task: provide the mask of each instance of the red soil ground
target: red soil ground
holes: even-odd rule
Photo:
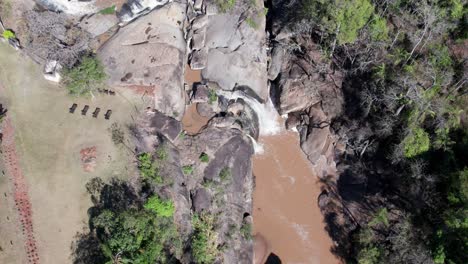
[[[18,214],[18,218],[20,221],[19,226],[25,239],[25,248],[27,255],[29,264],[39,264],[40,262],[34,234],[32,218],[32,210],[28,192],[28,188],[27,183],[21,169],[16,149],[14,133],[14,128],[10,119],[6,117],[2,124],[3,139],[1,143],[1,152],[5,165],[6,172],[8,176],[8,182],[12,187],[15,204]]]

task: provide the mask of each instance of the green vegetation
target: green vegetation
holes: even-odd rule
[[[141,264],[150,263],[167,263],[173,256],[181,253],[182,246],[180,238],[172,219],[172,212],[164,211],[154,210],[154,196],[145,206],[149,210],[125,209],[120,211],[107,209],[92,217],[90,221],[96,230],[100,248],[107,262],[105,263],[137,263]]]
[[[116,146],[124,143],[125,137],[124,131],[122,129],[117,123],[113,123],[110,128],[111,136],[112,140]]]
[[[144,206],[145,209],[153,212],[157,214],[158,216],[163,217],[172,217],[174,213],[175,208],[173,202],[169,200],[165,201],[161,200],[158,196],[154,196],[150,198],[149,198],[145,205]]]
[[[355,221],[356,228],[330,220],[329,227],[334,230],[332,236],[338,243],[336,250],[348,263],[416,263],[421,262],[450,263],[468,263],[468,213],[466,198],[466,176],[468,145],[466,109],[468,104],[466,77],[466,57],[463,53],[467,35],[467,2],[459,0],[380,1],[360,0],[304,0],[290,3],[289,8],[273,9],[273,22],[289,29],[292,37],[279,43],[293,49],[300,47],[299,55],[293,55],[292,61],[317,62],[316,58],[306,55],[315,49],[329,55],[323,66],[338,69],[345,75],[342,83],[343,109],[331,108],[340,112],[331,125],[336,133],[345,135],[348,153],[339,157],[342,176],[350,179],[350,186],[342,186],[344,195],[340,196],[340,204],[353,203],[353,208],[348,212],[342,208],[326,213],[325,218]],[[330,111],[329,105],[337,104],[336,98],[325,102],[324,112]],[[331,189],[337,187],[334,182],[327,186]],[[347,239],[356,233],[354,241]],[[314,70],[318,66],[309,63]]]
[[[194,230],[191,240],[192,254],[196,263],[200,263],[207,264],[214,263],[220,255],[220,251],[218,241],[218,234],[215,230],[216,220],[215,216],[207,213],[203,213],[199,215],[195,215],[192,219],[192,223]]]
[[[183,170],[184,175],[189,175],[193,173],[193,166],[191,165],[187,165],[182,167],[182,172]]]
[[[209,89],[208,102],[211,105],[216,102],[218,97],[217,96],[216,91],[213,89]]]
[[[255,22],[254,18],[250,17],[246,18],[245,22],[246,20],[246,22],[251,28],[256,29],[258,28],[258,24]]]
[[[157,148],[156,153],[156,154],[159,160],[164,161],[166,161],[168,157],[168,153],[166,147],[163,145],[161,145]]]
[[[108,7],[99,11],[99,14],[106,15],[110,15],[115,14],[116,10],[116,6],[114,5],[110,7]]]
[[[313,20],[323,31],[325,33],[333,35],[337,40],[339,44],[353,43],[357,39],[359,30],[365,26],[374,13],[374,8],[369,0],[334,0],[330,1],[322,0],[305,0],[302,11],[303,16]]]
[[[430,141],[428,133],[423,130],[425,129],[419,128],[414,128],[411,133],[411,134],[406,137],[403,142],[404,144],[404,153],[405,157],[409,158],[416,157],[416,156],[424,153],[429,150],[430,145]]]
[[[225,182],[231,179],[231,171],[229,167],[225,167],[220,171],[219,176],[221,181],[224,182]]]
[[[449,0],[451,8],[451,10],[450,15],[452,19],[462,19],[464,14],[465,13],[463,4],[461,0]]]
[[[379,224],[382,224],[386,226],[387,227],[389,226],[388,213],[387,209],[385,208],[381,208],[376,214],[373,219],[369,222],[369,226],[375,226]]]
[[[216,3],[222,13],[225,13],[233,9],[236,3],[236,0],[215,0]]]
[[[200,156],[199,158],[201,162],[205,163],[209,162],[209,158],[208,154],[207,154],[203,152]]]
[[[241,227],[240,230],[241,234],[245,239],[250,240],[252,239],[252,225],[249,223],[244,222]]]
[[[180,132],[178,137],[181,139],[184,139],[186,135],[186,132],[184,131],[182,131]]]
[[[104,80],[106,79],[106,75],[103,67],[98,59],[93,57],[88,56],[84,57],[78,65],[70,69],[65,69],[63,72],[63,82],[66,87],[71,94],[76,95],[87,95],[99,86],[103,84]]]
[[[153,156],[149,153],[143,153],[139,155],[138,156],[138,163],[139,161],[138,167],[143,178],[151,181],[155,183],[160,184],[163,182],[162,178],[159,174],[158,164],[154,161]]]
[[[8,30],[4,30],[2,34],[2,37],[7,40],[14,38],[16,38],[16,37],[13,31],[6,29]]]
[[[371,37],[373,41],[381,41],[388,40],[388,30],[387,23],[386,19],[379,16],[375,16],[373,20],[370,24],[370,31]]]

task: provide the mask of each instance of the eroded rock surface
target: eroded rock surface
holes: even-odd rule
[[[251,158],[254,152],[250,139],[240,130],[229,127],[222,128],[209,126],[196,135],[179,137],[172,143],[161,132],[166,131],[168,127],[174,125],[170,130],[177,129],[177,123],[153,122],[155,116],[147,114],[142,116],[135,130],[138,152],[149,152],[153,153],[158,149],[163,149],[167,155],[160,171],[163,178],[171,182],[158,190],[159,193],[173,200],[176,208],[175,218],[185,239],[189,239],[192,228],[190,218],[191,210],[198,213],[205,212],[217,216],[216,231],[219,235],[218,240],[219,245],[226,245],[226,250],[222,251],[222,263],[251,263],[253,258],[253,244],[250,238],[243,237],[240,230],[245,221],[244,217],[252,213],[252,199],[253,183]],[[190,259],[184,259],[182,263],[189,263]],[[208,159],[202,159],[201,155],[206,155]]]
[[[154,86],[155,109],[178,120],[182,118],[185,108],[185,95],[183,85],[183,72],[186,44],[182,30],[185,17],[186,4],[174,2],[154,11],[124,27],[98,51],[98,56],[104,64],[109,77],[109,85],[128,86],[136,85],[147,86]]]
[[[341,111],[341,106],[337,101],[342,101],[341,86],[343,75],[339,72],[332,69],[324,59],[320,51],[319,47],[310,40],[305,39],[300,43],[307,43],[308,47],[304,48],[304,52],[296,52],[286,51],[282,45],[275,46],[272,52],[272,62],[269,71],[269,78],[273,81],[274,99],[280,114],[287,114],[293,112],[304,110],[320,102],[328,103],[333,102],[335,109],[325,109],[335,116]],[[328,98],[331,94],[334,98]]]
[[[192,22],[191,31],[189,32],[191,53],[190,59],[192,69],[202,69],[203,79],[218,83],[222,90],[232,90],[237,86],[248,86],[263,100],[268,99],[268,90],[266,73],[267,65],[266,43],[265,24],[265,17],[263,11],[263,3],[259,1],[237,1],[234,7],[229,10],[221,11],[213,1],[204,1],[205,12],[195,17]]]

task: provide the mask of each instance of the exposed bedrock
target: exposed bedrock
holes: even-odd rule
[[[188,16],[191,26],[188,34],[190,53],[190,64],[193,69],[201,69],[203,79],[218,83],[222,90],[232,90],[238,86],[248,86],[265,102],[268,97],[268,89],[266,72],[267,68],[267,49],[265,27],[265,17],[263,11],[263,1],[237,1],[233,8],[222,13],[214,1],[204,1],[199,10],[197,5],[201,1],[196,1]]]
[[[297,128],[300,134],[301,147],[314,167],[315,171],[319,177],[336,176],[335,147],[338,141],[330,127],[331,121],[341,113],[343,105],[343,96],[341,88],[344,73],[335,70],[325,58],[318,46],[310,38],[297,37],[278,40],[272,49],[270,63],[268,71],[268,78],[272,81],[271,92],[273,101],[280,114],[288,114],[286,125],[289,129]],[[300,49],[293,49],[300,45]]]
[[[331,119],[341,112],[341,107],[340,103],[343,99],[341,88],[343,78],[343,74],[330,67],[330,63],[325,61],[318,45],[314,44],[311,39],[300,38],[296,40],[304,46],[301,52],[288,50],[288,45],[292,45],[292,43],[275,45],[271,54],[271,62],[268,74],[269,78],[272,82],[272,93],[275,103],[280,114],[286,114],[304,110],[317,103],[321,103],[324,110],[329,118]]]
[[[164,148],[169,157],[164,164],[161,172],[162,176],[171,179],[171,183],[156,191],[174,200],[176,210],[175,219],[184,237],[188,238],[192,228],[190,218],[190,212],[207,212],[218,217],[216,231],[219,235],[217,243],[226,247],[222,254],[223,263],[251,263],[253,256],[253,244],[251,240],[241,235],[240,228],[245,221],[245,217],[252,214],[252,197],[253,183],[251,158],[254,153],[251,141],[242,131],[229,127],[221,128],[209,125],[198,134],[193,136],[186,135],[170,141],[165,135],[171,135],[170,131],[177,131],[181,128],[177,121],[173,122],[169,120],[161,121],[159,114],[150,111],[140,117],[134,130],[138,152],[153,152],[159,148]],[[201,155],[207,155],[207,160],[200,159]],[[189,263],[190,259],[184,259],[182,263]],[[181,168],[185,168],[183,173]]]
[[[172,2],[159,9],[155,10],[120,29],[98,52],[98,56],[104,64],[109,77],[109,84],[121,86],[154,86],[155,109],[180,121],[185,111],[185,94],[183,86],[183,70],[185,58],[185,50],[186,44],[183,33],[183,22],[185,18],[186,3]]]

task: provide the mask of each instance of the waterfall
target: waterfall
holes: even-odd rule
[[[248,134],[246,135],[251,139],[254,149],[255,154],[262,154],[264,153],[264,149],[262,144],[258,143],[253,137]]]
[[[259,133],[261,136],[278,134],[281,130],[280,121],[279,123],[280,118],[270,98],[268,100],[265,104],[259,102],[242,91],[238,90],[233,92],[229,91],[219,90],[218,89],[217,94],[225,97],[230,100],[235,100],[241,98],[254,110],[258,117],[259,123]]]

